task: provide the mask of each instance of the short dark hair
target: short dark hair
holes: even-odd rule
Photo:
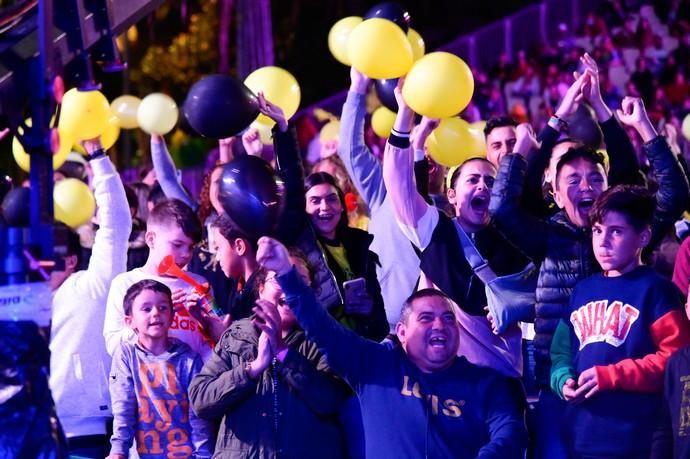
[[[155,183],[150,189],[148,194],[147,201],[155,205],[164,200],[166,196],[161,187],[159,183]]]
[[[56,248],[63,249],[64,247],[64,252],[60,253],[56,254],[63,257],[75,256],[77,260],[76,267],[80,266],[82,260],[83,250],[81,243],[79,234],[63,222],[55,221],[54,224],[54,237],[56,244]]]
[[[312,187],[322,184],[327,184],[333,186],[336,190],[338,198],[341,204],[342,210],[341,215],[336,230],[336,234],[340,235],[348,226],[347,207],[345,201],[343,190],[338,185],[336,179],[331,174],[324,172],[315,172],[306,177],[304,184],[304,189],[305,195]]]
[[[123,304],[124,314],[131,317],[134,300],[145,290],[149,290],[166,295],[172,306],[172,294],[170,288],[164,284],[158,281],[150,279],[145,279],[135,283],[128,288],[123,299]]]
[[[244,232],[237,227],[230,217],[225,214],[221,214],[221,215],[211,219],[209,227],[218,229],[220,233],[227,241],[231,243],[236,239],[240,238],[248,242],[254,253],[256,253],[258,246],[258,239],[255,237],[250,237]]]
[[[404,301],[402,305],[398,322],[405,324],[410,315],[412,310],[412,306],[415,300],[422,298],[433,297],[439,297],[444,299],[451,307],[453,303],[450,297],[441,291],[433,288],[424,288],[426,289],[419,290],[413,293]]]
[[[631,185],[617,185],[601,194],[595,201],[589,213],[589,219],[591,225],[602,222],[608,212],[615,212],[623,215],[629,224],[639,233],[651,224],[654,214],[656,205],[655,198],[647,189],[641,186]]]
[[[558,189],[558,181],[562,167],[567,164],[577,159],[583,159],[595,165],[600,164],[605,171],[605,160],[602,154],[591,148],[583,146],[571,148],[558,160],[555,177],[554,178],[554,189]]]
[[[195,212],[187,205],[183,202],[177,199],[166,199],[156,204],[150,213],[148,220],[148,224],[153,225],[170,225],[174,224],[180,227],[186,236],[196,243],[200,242],[202,238],[202,226]]]
[[[485,138],[495,129],[500,127],[504,127],[508,126],[517,127],[518,123],[512,117],[508,116],[500,116],[491,118],[487,121],[485,126],[483,130]]]
[[[488,164],[493,168],[496,169],[495,165],[485,158],[481,157],[472,157],[462,162],[459,166],[452,170],[450,181],[447,183],[449,187],[454,189],[455,183],[460,175],[464,167],[468,164],[475,161],[482,161]]]

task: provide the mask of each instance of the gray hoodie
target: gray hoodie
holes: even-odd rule
[[[141,459],[178,456],[204,458],[211,457],[210,424],[198,418],[190,408],[187,389],[191,380],[202,368],[201,358],[187,344],[170,337],[171,344],[168,350],[160,355],[154,355],[137,344],[122,343],[113,356],[110,380],[110,390],[114,420],[111,453],[127,455],[135,436],[138,455]]]

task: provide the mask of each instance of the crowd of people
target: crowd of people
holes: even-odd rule
[[[440,120],[416,117],[396,87],[397,116],[389,137],[381,145],[368,133],[366,103],[373,82],[353,67],[337,143],[324,144],[317,164],[306,163],[307,144],[280,108],[258,94],[260,111],[274,122],[272,167],[284,186],[285,207],[271,234],[256,234],[237,224],[218,191],[227,165],[239,154],[262,156],[265,152],[256,129],[218,143],[218,159],[206,177],[199,198],[191,197],[180,183],[163,137],[151,136],[152,171],[136,184],[124,184],[98,140],[84,141],[89,163],[59,173],[89,179],[98,207],[95,223],[70,234],[64,269],[53,271],[50,384],[60,423],[72,455],[81,457],[358,458],[669,458],[690,456],[686,388],[690,375],[690,322],[685,310],[690,282],[690,240],[682,214],[690,208],[690,191],[679,122],[690,107],[690,4],[676,0],[631,10],[626,2],[611,0],[605,13],[588,16],[582,36],[575,39],[564,29],[562,40],[534,56],[522,54],[510,65],[504,58],[486,75],[476,71],[477,91],[465,117],[485,120],[486,153],[448,169],[430,159],[424,145]],[[639,55],[629,79],[614,79],[632,49]],[[501,289],[508,279],[525,289],[525,302]],[[585,119],[597,130],[598,140],[575,128]],[[171,262],[192,278],[188,280],[160,266]],[[659,35],[657,14],[664,19],[664,34]],[[677,256],[664,245],[680,246]]]

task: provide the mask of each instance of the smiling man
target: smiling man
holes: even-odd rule
[[[275,272],[288,303],[306,334],[324,353],[332,369],[347,380],[359,396],[365,433],[366,457],[379,458],[470,458],[520,458],[524,456],[526,433],[520,410],[507,379],[491,369],[475,366],[456,354],[459,338],[459,327],[450,298],[437,290],[425,289],[412,294],[403,305],[395,332],[402,346],[391,347],[364,339],[338,324],[318,302],[312,290],[306,285],[290,262],[286,248],[274,239],[261,238],[256,259],[264,268]]]

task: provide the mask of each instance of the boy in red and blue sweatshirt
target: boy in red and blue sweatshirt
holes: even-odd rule
[[[641,251],[649,242],[651,234],[650,227],[655,205],[653,199],[643,187],[618,186],[603,193],[595,202],[590,213],[593,236],[593,252],[603,271],[579,282],[574,289],[569,306],[556,331],[551,347],[551,388],[568,403],[564,427],[572,457],[604,457],[649,458],[652,447],[652,438],[656,425],[656,416],[661,406],[663,377],[667,359],[676,351],[690,343],[690,330],[682,308],[682,300],[675,286],[652,269],[641,264]]]

